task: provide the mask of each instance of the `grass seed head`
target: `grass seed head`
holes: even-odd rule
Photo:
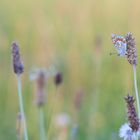
[[[137,53],[135,39],[133,36],[134,35],[130,32],[128,33],[127,34],[125,37],[127,44],[127,58],[128,62],[132,65],[135,65],[136,66],[138,62]]]
[[[21,60],[20,55],[19,44],[18,46],[17,42],[13,42],[12,45],[12,55],[13,63],[13,67],[15,74],[19,75],[23,73],[24,71],[24,66]]]
[[[59,72],[57,72],[55,76],[55,77],[54,81],[56,86],[60,85],[62,82],[62,74]]]
[[[39,74],[38,72],[37,85],[37,92],[36,97],[37,95],[36,101],[38,106],[41,107],[43,105],[44,105],[45,100],[44,96],[45,96],[44,90],[45,86],[45,82],[46,78],[45,77],[45,73],[44,72],[40,70]]]
[[[134,132],[137,132],[139,129],[140,124],[136,111],[134,104],[134,100],[135,101],[133,97],[134,96],[127,95],[129,96],[125,97],[125,100],[127,104],[127,111],[128,109],[127,114],[128,120],[130,124],[130,126]]]

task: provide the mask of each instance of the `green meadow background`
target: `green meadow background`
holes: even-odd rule
[[[56,70],[61,71],[63,76],[63,83],[58,87],[57,91],[60,95],[56,98],[56,88],[54,84],[53,77],[47,79],[46,88],[47,100],[44,108],[45,114],[45,124],[48,140],[58,140],[57,138],[63,130],[55,128],[54,121],[55,116],[63,111],[69,115],[71,121],[66,130],[66,136],[60,138],[63,140],[72,140],[70,137],[71,129],[76,118],[79,127],[76,138],[73,140],[119,140],[118,132],[121,125],[127,121],[126,114],[126,105],[123,98],[128,94],[128,92],[134,95],[133,76],[132,66],[128,63],[126,58],[121,58],[115,55],[111,56],[108,54],[115,51],[110,38],[111,33],[114,33],[124,35],[128,32],[132,32],[136,39],[138,55],[139,57],[140,35],[140,4],[139,0],[11,0],[0,0],[0,140],[16,140],[16,121],[18,110],[18,101],[16,77],[12,70],[11,51],[11,44],[15,39],[20,45],[21,54],[24,62],[25,68],[24,74],[22,75],[23,87],[23,96],[29,136],[29,140],[39,140],[38,116],[38,109],[35,103],[36,83],[35,81],[29,81],[29,75],[30,71],[33,67],[44,68],[49,68],[50,66],[54,66]],[[75,95],[80,91],[84,94],[80,110],[75,109],[74,101]],[[140,92],[140,65],[138,64],[137,68],[138,88]],[[57,108],[52,111],[54,106]]]

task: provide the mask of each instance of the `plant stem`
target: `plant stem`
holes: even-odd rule
[[[139,98],[137,85],[137,81],[136,70],[136,66],[134,64],[133,68],[134,76],[134,84],[136,96],[137,106],[138,112],[138,116],[140,120],[140,109]]]
[[[135,140],[138,140],[138,137],[135,133]]]
[[[53,103],[51,106],[51,110],[49,114],[50,114],[49,118],[50,118],[49,122],[50,122],[49,128],[48,131],[49,136],[48,134],[48,139],[50,139],[50,135],[52,134],[52,129],[54,128],[51,127],[52,123],[52,119],[56,110],[56,105],[58,105],[57,102],[57,100],[56,100],[59,95],[58,88],[58,86],[56,86],[55,92],[52,103]]]
[[[44,121],[44,117],[43,108],[41,106],[39,109],[39,113],[40,127],[40,139],[43,140],[47,140],[45,133]]]
[[[26,122],[24,111],[23,101],[22,96],[22,90],[21,77],[20,75],[17,75],[18,86],[18,90],[19,102],[20,112],[22,116],[23,120],[23,124],[24,134],[24,139],[27,140],[28,140],[28,135],[27,131]]]
[[[21,122],[22,124],[21,119],[21,114],[20,112],[17,116],[17,130],[16,128],[17,134],[17,140],[21,140]]]

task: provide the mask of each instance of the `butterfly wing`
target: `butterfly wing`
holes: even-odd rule
[[[127,52],[126,53],[127,47],[126,41],[124,37],[119,35],[113,34],[112,37],[112,41],[114,45],[114,46],[116,49],[120,57],[121,56],[125,56]]]

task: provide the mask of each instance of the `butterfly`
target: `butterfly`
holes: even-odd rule
[[[127,53],[127,45],[126,40],[123,36],[114,34],[112,34],[111,37],[113,43],[115,48],[116,48],[117,51],[119,56],[123,56],[122,57],[126,55]]]
[[[55,75],[56,74],[56,70],[54,66],[53,65],[48,68],[49,69],[43,68],[39,68],[35,67],[31,69],[29,79],[30,77],[31,82],[33,80],[39,79],[37,78],[41,75],[39,74],[42,74],[46,77],[44,78],[48,78]]]

